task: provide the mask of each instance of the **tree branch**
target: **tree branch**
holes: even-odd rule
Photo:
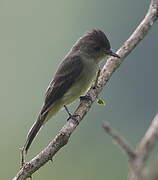
[[[157,139],[158,139],[158,113],[153,120],[149,128],[144,136],[141,141],[138,147],[137,146],[137,151],[141,153],[142,155],[142,159],[145,159],[143,160],[147,159],[149,154],[152,150],[155,144]]]
[[[137,150],[132,150],[128,143],[124,139],[124,138],[117,134],[109,125],[105,125],[103,126],[106,133],[108,133],[117,143],[121,148],[122,146],[123,151],[126,152],[126,153],[129,158],[129,168],[130,166],[129,180],[141,180],[143,177],[143,170],[145,162],[149,156],[150,153],[153,149],[157,140],[158,140],[158,113],[153,120],[145,135],[144,136],[136,149]]]
[[[92,88],[88,91],[88,96],[89,94],[92,99],[92,101],[81,101],[80,105],[79,105],[74,113],[75,114],[79,115],[77,119],[79,123],[90,109],[93,103],[97,98],[99,94],[117,68],[118,68],[125,58],[146,35],[158,17],[158,0],[152,0],[149,9],[144,19],[143,20],[134,32],[126,42],[120,48],[117,52],[117,54],[121,57],[120,59],[114,58],[109,58],[104,66],[101,71],[98,80],[97,86]],[[55,154],[68,142],[70,136],[75,129],[78,125],[71,118],[64,126],[56,136],[52,142],[41,152],[35,157],[24,165],[13,179],[14,180],[24,180],[31,176],[31,175],[47,162],[52,159]]]
[[[157,140],[158,140],[158,115],[156,115],[151,124],[146,133],[139,144],[136,149],[136,158],[131,160],[129,163],[130,163],[130,180],[141,180],[143,177],[143,170],[145,162],[149,156],[150,153],[153,149]]]
[[[136,155],[134,150],[132,149],[127,141],[126,139],[125,141],[125,138],[116,133],[116,132],[109,124],[105,123],[104,122],[103,127],[106,133],[110,135],[115,141],[127,154],[129,158],[130,159],[134,159]]]

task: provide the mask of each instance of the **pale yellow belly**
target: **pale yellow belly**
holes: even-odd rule
[[[52,107],[51,108],[48,114],[47,119],[47,120],[49,119],[57,113],[63,106],[71,103],[77,99],[82,95],[86,93],[89,88],[96,78],[97,70],[98,70],[98,66],[97,65],[87,66],[82,73],[82,75],[77,79],[75,83],[64,95],[60,100],[56,101]]]
[[[77,82],[76,83],[73,87],[69,89],[67,93],[65,93],[65,94],[59,101],[55,102],[53,106],[51,108],[45,121],[46,122],[48,120],[58,112],[63,106],[71,103],[77,99],[86,92],[92,83],[93,82],[93,78],[91,79],[90,79],[86,81],[82,79],[81,79]]]
[[[66,92],[62,99],[62,102],[64,105],[69,104],[71,103],[82,95],[86,93],[89,88],[92,84],[95,79],[96,75],[96,73],[97,69],[96,69],[92,72],[90,72],[91,74],[86,73],[81,76],[80,79],[77,80],[73,86],[69,89],[67,93]]]

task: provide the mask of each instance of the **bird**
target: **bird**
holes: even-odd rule
[[[30,146],[32,142],[43,125],[50,119],[58,113],[58,111],[64,107],[68,113],[70,118],[67,119],[73,118],[71,114],[68,110],[67,105],[71,103],[77,99],[81,96],[82,98],[82,99],[87,96],[82,96],[81,95],[85,94],[89,88],[95,80],[99,68],[99,64],[102,60],[108,56],[113,56],[117,58],[121,58],[111,50],[110,42],[104,32],[99,29],[92,29],[84,34],[84,35],[77,40],[63,60],[60,64],[55,74],[46,91],[43,105],[38,115],[37,119],[29,131],[23,148],[23,152],[27,153]]]

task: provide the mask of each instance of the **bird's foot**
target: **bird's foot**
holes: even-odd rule
[[[80,96],[80,100],[87,100],[92,102],[92,99],[90,95],[83,95],[85,96]]]
[[[80,115],[75,114],[77,115],[73,114],[75,115],[70,114],[72,115],[69,114],[69,116],[67,120],[68,122],[70,119],[75,120],[73,121],[77,124],[79,124],[79,120],[78,122],[77,117],[80,117]]]
[[[22,147],[21,149],[20,147],[21,155],[21,161],[20,168],[22,168],[25,164],[26,163],[25,158],[25,154],[24,147]]]
[[[68,122],[70,119],[75,120],[73,121],[77,124],[79,124],[79,120],[78,122],[77,117],[81,115],[74,114],[72,115],[69,111],[66,105],[64,105],[64,107],[69,116],[67,120]]]

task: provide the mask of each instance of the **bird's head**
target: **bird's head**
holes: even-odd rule
[[[77,41],[73,48],[74,51],[79,51],[83,53],[91,58],[95,59],[95,60],[99,61],[105,57],[110,55],[111,56],[118,57],[119,59],[119,56],[111,50],[111,48],[110,43],[105,34],[101,30],[97,29],[93,29],[93,30],[88,32]]]

